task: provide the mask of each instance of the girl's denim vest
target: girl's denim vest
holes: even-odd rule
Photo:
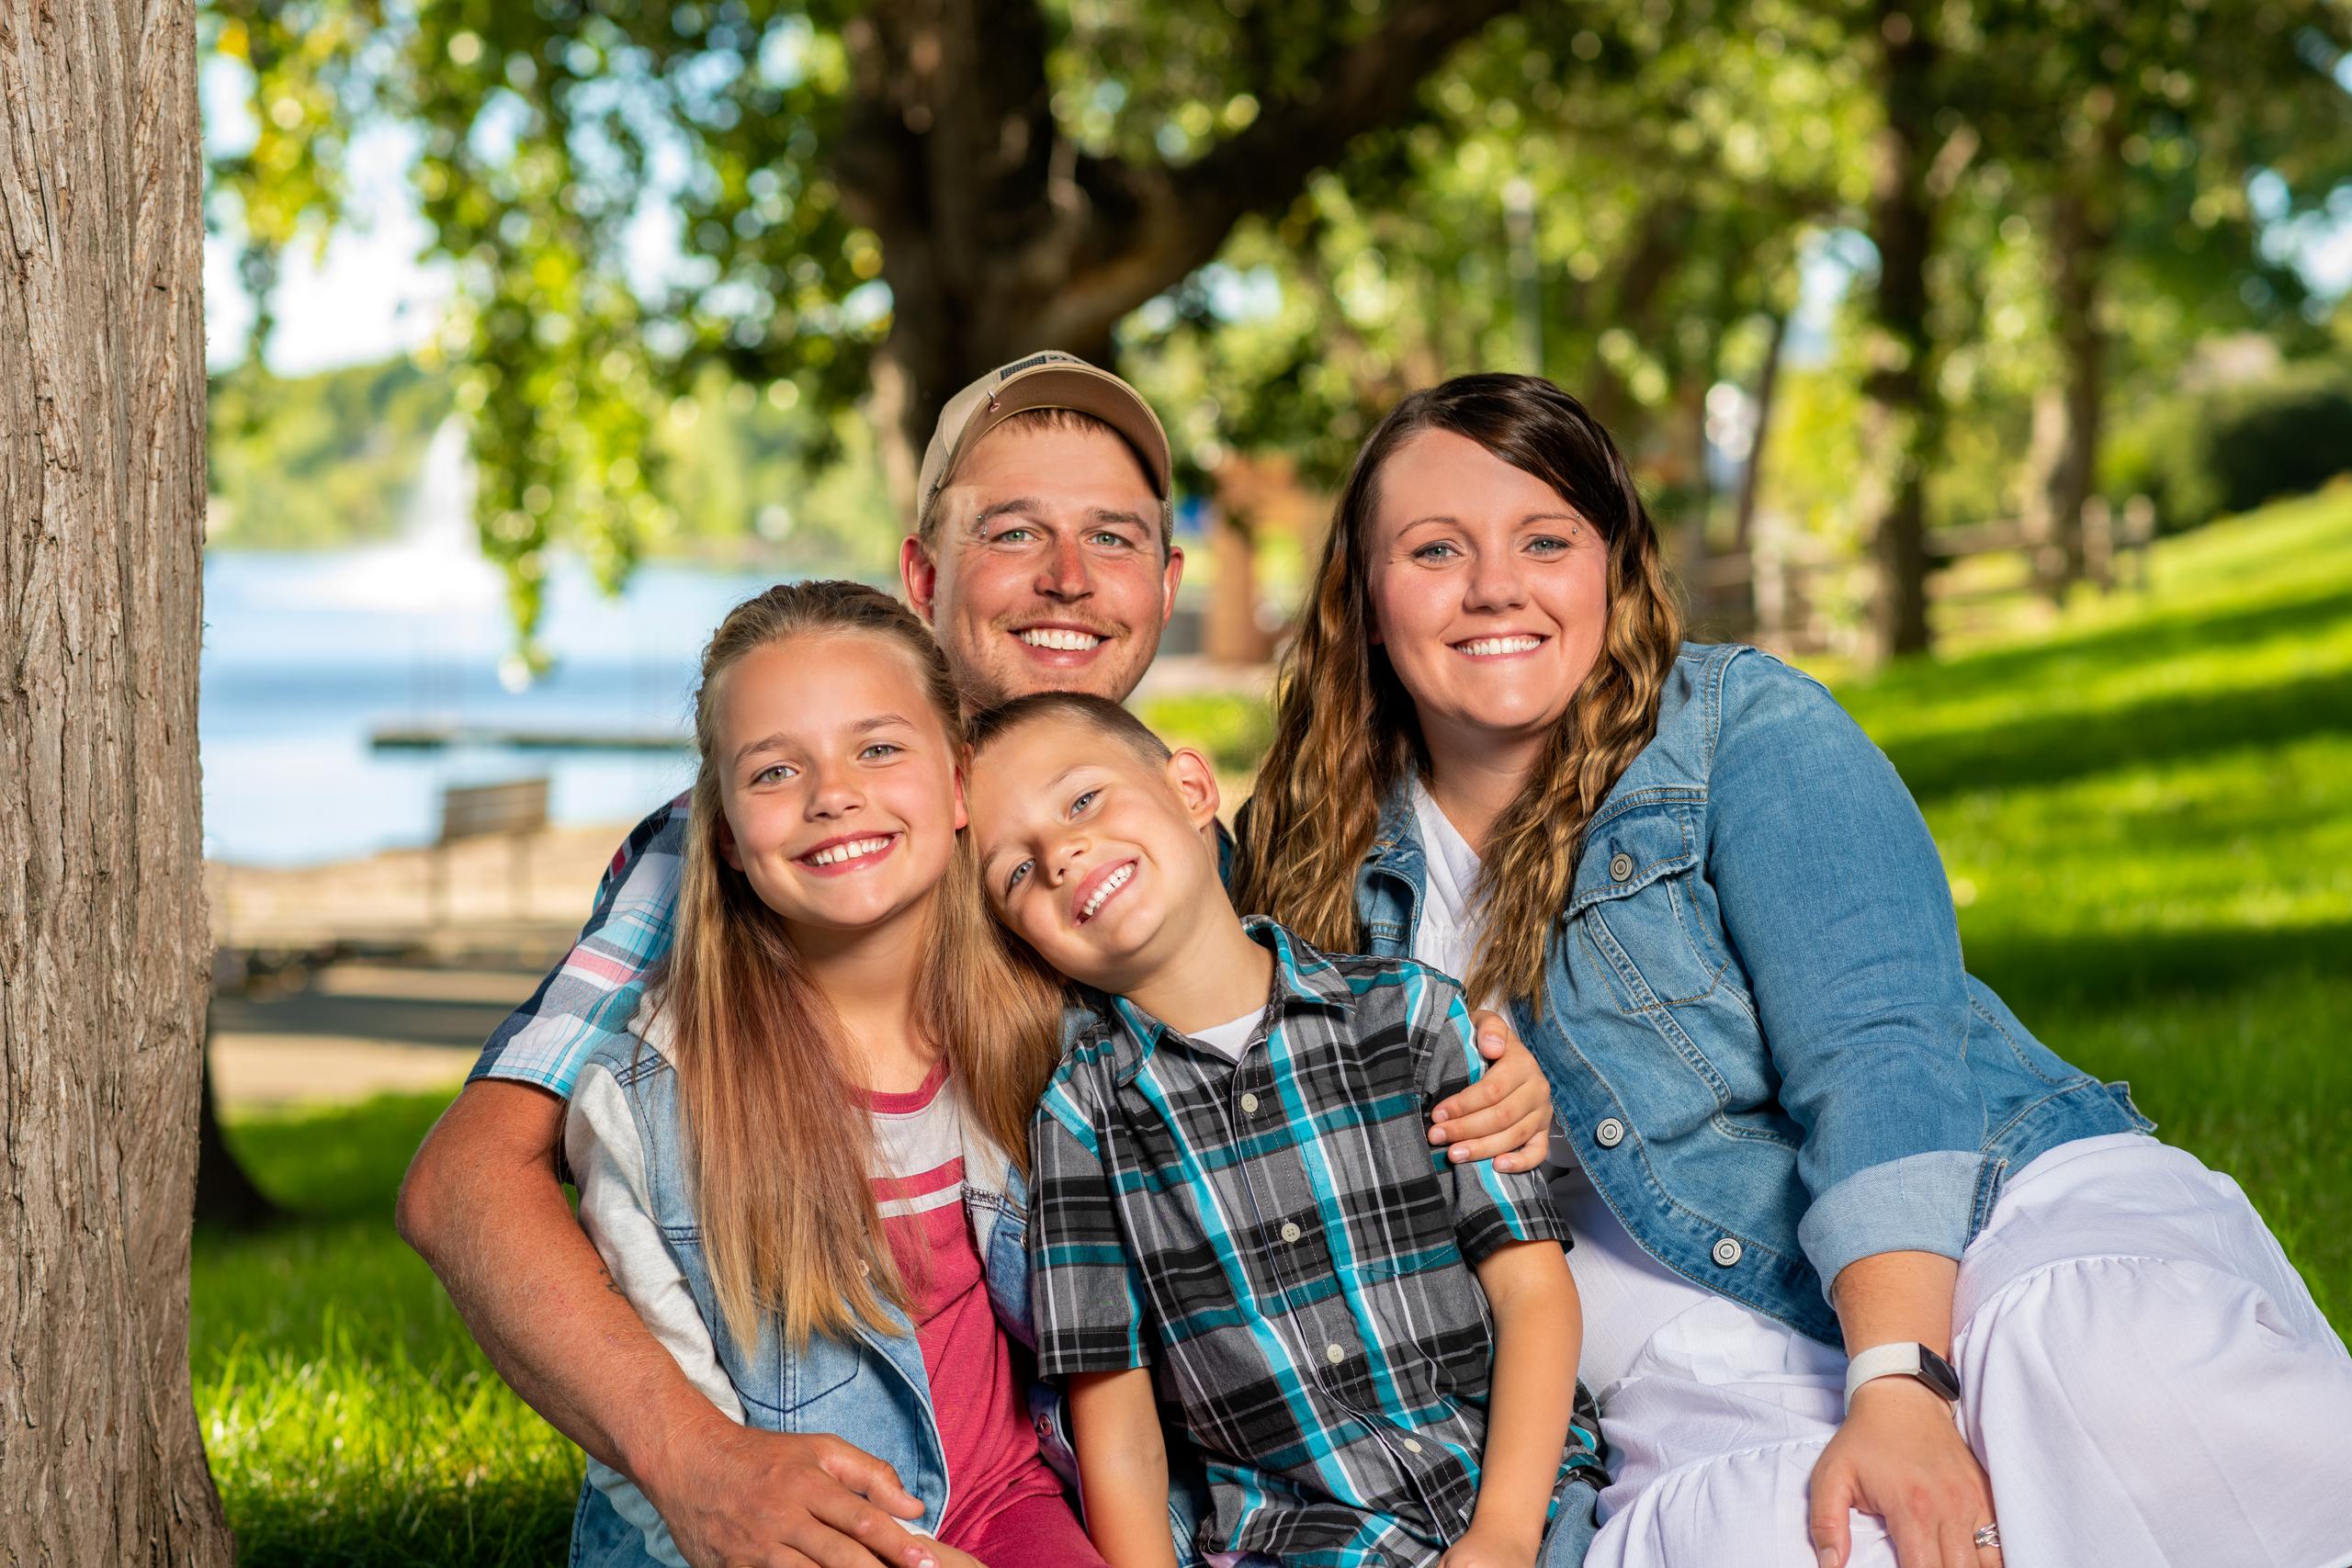
[[[935,1535],[949,1496],[944,1449],[919,1342],[909,1321],[893,1308],[894,1333],[864,1326],[846,1337],[811,1337],[806,1349],[795,1352],[774,1323],[764,1324],[755,1342],[741,1344],[726,1329],[703,1250],[674,1074],[663,1055],[631,1037],[598,1048],[582,1070],[609,1070],[629,1105],[642,1145],[656,1223],[710,1330],[718,1360],[743,1403],[745,1424],[759,1430],[832,1435],[888,1463],[925,1510],[909,1528]],[[964,1203],[998,1321],[1017,1343],[1034,1351],[1027,1257],[1027,1193],[1020,1172],[995,1145],[977,1134],[967,1143]],[[574,1524],[571,1560],[575,1568],[645,1568],[675,1556],[664,1531],[659,1556],[597,1484],[599,1478],[633,1499],[629,1511],[650,1519],[652,1510],[623,1478],[592,1459]],[[1032,1383],[1028,1400],[1042,1454],[1068,1485],[1076,1482],[1060,1394],[1043,1383]],[[1182,1488],[1172,1488],[1171,1517],[1182,1561],[1192,1562],[1191,1524],[1198,1510]]]
[[[1544,1005],[1512,1004],[1512,1022],[1547,1075],[1566,1135],[1600,1195],[1645,1251],[1679,1273],[1835,1347],[1843,1342],[1823,1283],[1857,1257],[1911,1247],[1956,1257],[1982,1226],[2006,1177],[2044,1151],[2073,1139],[2149,1128],[2123,1090],[2075,1069],[2036,1039],[1990,989],[1965,973],[1944,869],[1917,810],[1888,761],[1818,683],[1752,648],[1686,645],[1667,681],[1655,734],[1592,817],[1568,897],[1546,939]],[[1372,953],[1409,953],[1426,882],[1426,857],[1408,794],[1389,797],[1356,891]]]

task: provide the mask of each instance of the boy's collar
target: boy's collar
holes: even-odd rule
[[[1327,955],[1269,918],[1255,916],[1244,918],[1243,928],[1252,940],[1271,951],[1275,960],[1268,1001],[1274,1014],[1270,1026],[1295,1010],[1344,1010],[1354,1001],[1354,990]],[[1108,1044],[1114,1056],[1114,1081],[1122,1087],[1131,1080],[1155,1052],[1170,1027],[1123,997],[1111,997],[1104,1021],[1109,1030]]]

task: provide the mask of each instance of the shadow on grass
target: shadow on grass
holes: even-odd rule
[[[2054,671],[2082,663],[2109,668],[2177,655],[2203,655],[2324,633],[2352,615],[2352,592],[2332,586],[2300,598],[2290,595],[2242,609],[2150,616],[2080,631],[2062,628],[2037,641],[1942,658],[1909,657],[1873,673],[1869,683],[1876,695],[1917,694],[1948,699],[1956,689],[2004,684],[2047,685]]]
[[[1968,969],[1998,992],[2032,1029],[2039,1010],[2071,1012],[2099,1006],[2120,1011],[2190,998],[2213,999],[2296,976],[2341,976],[2352,947],[2352,922],[2329,922],[2311,926],[2264,930],[2223,926],[2178,931],[2132,931],[2065,935],[2015,932],[1969,937],[1964,947]]]
[[[1894,741],[1885,750],[1915,797],[1924,804],[1953,794],[1996,785],[2007,790],[2030,788],[2125,767],[2154,767],[2248,745],[2281,745],[2313,734],[2352,731],[2352,682],[2339,673],[2245,690],[2179,696],[2091,712],[2069,710],[1980,731]]]
[[[232,1501],[241,1562],[246,1568],[385,1568],[418,1564],[546,1565],[565,1562],[577,1484],[534,1484],[500,1481],[483,1483],[458,1483],[425,1493],[296,1496],[255,1491]]]
[[[389,1227],[401,1181],[419,1144],[453,1097],[447,1093],[380,1095],[356,1104],[232,1115],[224,1130],[230,1145],[256,1183],[287,1212],[290,1224],[334,1220],[380,1221]]]

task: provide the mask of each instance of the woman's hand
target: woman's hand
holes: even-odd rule
[[[1449,1156],[1455,1162],[1491,1158],[1498,1171],[1528,1171],[1541,1167],[1546,1157],[1552,1114],[1550,1087],[1539,1065],[1503,1015],[1482,1010],[1472,1015],[1479,1052],[1488,1064],[1479,1079],[1436,1106],[1429,1136],[1430,1144],[1449,1145]]]
[[[1940,1396],[1908,1377],[1873,1379],[1856,1392],[1849,1414],[1816,1464],[1811,1482],[1810,1534],[1822,1568],[1843,1568],[1850,1548],[1850,1510],[1880,1517],[1903,1568],[1996,1568],[2002,1560],[1998,1548],[1974,1546],[1974,1532],[1995,1519],[1989,1481],[1954,1423],[1951,1408]]]

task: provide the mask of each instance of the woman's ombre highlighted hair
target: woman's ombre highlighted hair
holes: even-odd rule
[[[1365,947],[1356,900],[1357,874],[1372,850],[1381,806],[1414,770],[1427,777],[1430,761],[1410,697],[1371,634],[1370,554],[1384,467],[1408,440],[1432,429],[1455,433],[1553,488],[1607,541],[1607,619],[1600,649],[1522,789],[1494,823],[1483,849],[1479,890],[1488,920],[1466,987],[1470,998],[1543,999],[1545,944],[1566,908],[1587,826],[1610,789],[1655,733],[1661,690],[1679,651],[1682,628],[1654,525],[1621,453],[1580,402],[1545,379],[1516,374],[1464,375],[1408,396],[1385,418],[1358,454],[1340,499],[1310,594],[1279,677],[1274,739],[1259,773],[1235,874],[1236,908],[1271,915],[1320,947],[1352,952]]]

